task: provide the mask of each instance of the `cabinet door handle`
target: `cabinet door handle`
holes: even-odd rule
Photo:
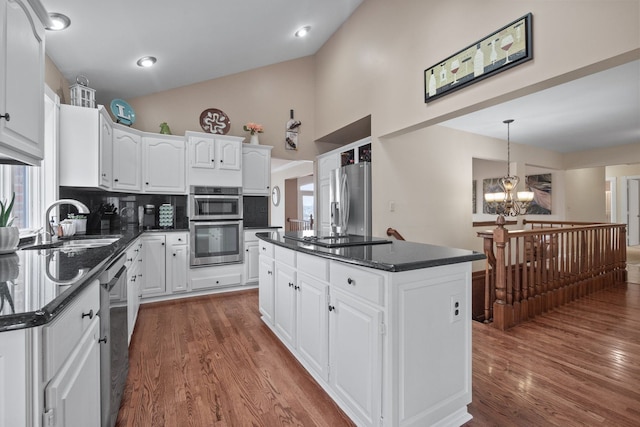
[[[133,260],[133,258],[127,258],[127,262],[132,262]]]
[[[104,337],[99,339],[98,338],[98,343],[102,343],[106,344],[107,342],[107,336]]]
[[[220,160],[220,163],[224,163],[224,161],[222,160]]]
[[[247,252],[249,252],[249,249],[244,250]]]
[[[335,309],[335,307],[331,305],[328,306],[329,311],[334,311]]]
[[[8,123],[10,120],[10,115],[11,114],[7,113],[3,115],[0,115],[0,118],[4,118]]]
[[[214,160],[212,157],[211,162],[215,162],[215,158]]]
[[[92,309],[91,308],[90,312],[86,313],[82,313],[82,318],[87,317],[89,317],[89,319],[92,319],[94,315],[94,313]]]
[[[116,177],[114,180],[114,182],[118,182],[119,181]]]
[[[355,287],[355,280],[354,280],[350,278],[349,279],[348,277],[347,282],[349,285],[354,285]]]
[[[300,287],[296,285],[295,284],[294,289],[297,291],[301,290],[300,289]]]
[[[266,272],[270,275],[272,275],[272,271],[268,271]]]
[[[148,187],[149,183],[149,182],[145,182],[145,183]]]
[[[293,287],[294,286],[293,283],[289,282],[288,285],[289,287]]]
[[[176,253],[173,253],[173,256],[176,257]]]
[[[165,244],[166,243],[162,242],[161,245],[164,246]]]

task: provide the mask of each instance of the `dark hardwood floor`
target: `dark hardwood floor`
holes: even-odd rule
[[[353,426],[348,419],[261,322],[257,308],[257,290],[142,306],[130,350],[130,371],[117,426],[318,426]],[[629,283],[588,296],[505,332],[473,321],[473,402],[468,408],[474,418],[465,426],[640,426],[640,284]]]

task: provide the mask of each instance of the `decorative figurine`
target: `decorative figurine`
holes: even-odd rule
[[[172,135],[171,131],[167,123],[166,122],[162,122],[160,125],[160,134],[171,135]]]

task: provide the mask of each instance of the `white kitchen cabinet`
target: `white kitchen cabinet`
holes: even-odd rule
[[[294,347],[296,346],[296,296],[297,288],[295,268],[278,262],[276,258],[275,267],[275,278],[274,287],[275,291],[274,310],[274,320],[275,330],[284,341]]]
[[[329,317],[330,381],[331,388],[358,418],[368,426],[376,426],[381,413],[382,353],[381,338],[383,311],[378,308],[368,305],[350,294],[332,288]]]
[[[274,262],[273,258],[264,254],[260,254],[259,259],[259,310],[262,315],[263,321],[273,327],[274,319],[274,294],[275,290],[274,287],[275,279]],[[260,244],[264,244],[262,241]]]
[[[223,265],[199,267],[190,269],[191,291],[207,291],[218,290],[223,288],[240,287],[242,284],[243,265],[238,263],[228,264]]]
[[[244,261],[245,265],[245,274],[244,283],[249,284],[256,283],[259,279],[259,245],[258,241],[252,241],[246,242],[245,240],[245,257]]]
[[[0,0],[0,76],[0,116],[0,153],[32,165],[38,165],[44,154],[44,84],[45,62],[45,32],[43,22],[47,14],[39,1],[13,0]]]
[[[113,129],[113,190],[120,190],[138,192],[141,190],[141,173],[142,137],[139,132],[116,124]]]
[[[244,138],[195,132],[185,132],[189,154],[189,166],[187,175],[188,185],[208,185],[242,187],[242,142]]]
[[[243,195],[270,196],[271,154],[272,146],[253,145],[243,144],[242,151]]]
[[[324,380],[328,380],[328,332],[328,284],[314,277],[304,273],[301,268],[297,273],[296,306],[297,335],[296,337],[297,349],[304,363]]]
[[[111,189],[112,184],[113,160],[113,129],[111,120],[103,106],[96,109],[60,104],[59,173],[60,185],[72,187],[101,187],[105,189]]]
[[[142,267],[143,281],[141,289],[142,298],[151,296],[162,295],[166,293],[166,270],[165,272],[166,256],[165,252],[166,244],[166,238],[164,233],[154,233],[142,236],[142,242],[143,246],[142,250],[143,256]]]
[[[167,233],[166,263],[166,274],[168,283],[170,284],[172,293],[187,292],[189,289],[188,270],[189,256],[188,233]]]
[[[130,245],[126,252],[125,264],[127,267],[127,276],[126,281],[127,287],[126,291],[128,335],[129,344],[135,328],[140,302],[140,297],[142,281],[142,250],[143,246],[142,242],[142,238],[138,238],[134,243]]]
[[[185,181],[186,183],[185,162],[185,146],[183,137],[160,135],[155,136],[145,135],[143,138],[143,164],[142,168],[143,172],[143,192],[179,194],[186,192]]]
[[[76,427],[96,426],[100,425],[101,414],[100,389],[100,367],[99,332],[100,320],[99,316],[95,316],[76,347],[72,351],[61,368],[45,388],[45,409],[43,417],[44,426],[55,425],[69,427]]]
[[[27,403],[29,390],[27,376],[27,372],[31,372],[28,365],[31,356],[28,350],[27,330],[3,331],[0,336],[0,409],[0,426],[26,426],[29,416],[27,412]]]

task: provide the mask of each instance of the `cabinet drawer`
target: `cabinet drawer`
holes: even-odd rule
[[[43,373],[45,382],[49,380],[59,369],[80,340],[84,332],[90,325],[93,318],[98,315],[100,304],[100,285],[96,279],[54,320],[43,327]]]
[[[196,290],[217,288],[233,286],[240,286],[242,282],[242,273],[233,273],[231,274],[218,275],[214,277],[202,277],[192,278],[191,288],[195,291]]]
[[[273,258],[274,254],[274,245],[270,243],[260,240],[259,243],[259,252],[261,255],[265,255],[269,257]]]
[[[375,273],[358,268],[345,264],[331,261],[330,266],[330,284],[340,289],[358,296],[379,305],[384,305],[384,277]]]
[[[140,250],[139,239],[138,239],[128,247],[126,251],[125,261],[125,265],[129,268],[135,263],[136,263],[139,258],[140,254]]]
[[[321,257],[309,255],[304,253],[298,253],[296,263],[299,271],[315,277],[324,281],[328,281],[329,271],[329,260]]]
[[[294,267],[296,267],[296,252],[290,249],[287,249],[276,245],[275,250],[275,260],[284,264]]]
[[[167,233],[166,236],[166,243],[168,246],[173,245],[188,244],[188,233],[180,233],[174,232],[172,233]]]

